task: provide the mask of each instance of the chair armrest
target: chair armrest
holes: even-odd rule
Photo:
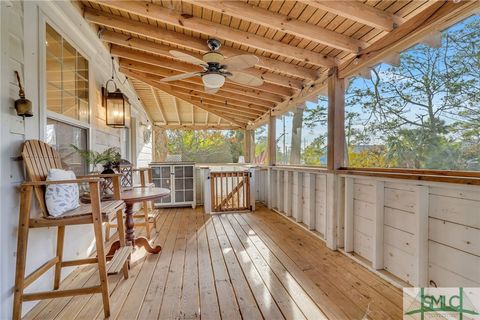
[[[148,167],[143,167],[141,168],[136,168],[132,170],[135,172],[143,172],[151,169]]]
[[[124,175],[121,173],[115,173],[111,174],[91,174],[83,176],[77,176],[77,178],[91,178],[89,177],[98,178],[108,178],[121,177]]]
[[[84,183],[99,182],[104,180],[100,178],[79,178],[81,179],[67,180],[58,180],[38,181],[32,181],[24,182],[23,181],[22,186],[41,186],[57,184],[63,184],[80,183]]]

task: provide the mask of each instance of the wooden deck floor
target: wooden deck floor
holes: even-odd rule
[[[263,207],[254,213],[206,215],[199,209],[182,209],[166,209],[159,219],[160,230],[154,241],[164,247],[160,255],[145,255],[144,251],[138,250],[134,253],[130,279],[124,281],[120,274],[109,277],[111,300],[112,319],[280,319],[362,319],[366,314],[371,319],[402,319],[402,297],[400,291],[342,254],[328,250],[324,243],[295,224]],[[92,319],[103,318],[100,294],[43,301],[27,314],[26,319]],[[63,287],[89,285],[98,282],[97,273],[89,266],[75,270],[62,284]]]

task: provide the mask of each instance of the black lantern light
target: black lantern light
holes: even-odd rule
[[[112,78],[108,80],[102,90],[103,104],[106,109],[106,125],[118,128],[126,127],[130,118],[129,111],[130,113],[130,105],[127,96],[121,92],[121,91],[117,86],[114,80],[115,71],[114,67],[113,58],[112,56]],[[110,91],[108,87],[109,83],[113,83],[114,89],[113,91]]]

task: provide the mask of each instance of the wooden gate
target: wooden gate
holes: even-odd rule
[[[250,173],[247,171],[229,171],[227,172],[210,172],[211,198],[212,212],[241,211],[244,210],[251,210],[250,201]]]

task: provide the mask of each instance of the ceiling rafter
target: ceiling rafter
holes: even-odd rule
[[[177,118],[179,124],[182,124],[182,120],[179,112],[179,109],[176,96],[172,96],[173,104],[176,114]]]
[[[237,130],[242,128],[243,127],[232,125],[215,123],[217,124],[195,124],[195,129],[202,130],[216,129],[217,130]],[[186,125],[184,125],[166,124],[166,125],[160,122],[155,122],[155,125],[161,126],[162,128],[169,129],[189,129],[193,127]],[[208,114],[210,113],[205,113]]]
[[[94,2],[127,12],[165,23],[177,27],[196,32],[199,32],[209,36],[231,41],[241,45],[245,45],[249,47],[258,49],[302,62],[306,62],[317,66],[326,67],[336,66],[337,62],[335,58],[326,56],[304,49],[286,44],[280,41],[267,38],[219,24],[203,19],[191,16],[184,15],[180,12],[175,11],[150,2],[138,1],[131,2],[123,1],[101,0],[94,0]],[[97,14],[106,15],[101,11],[97,11]]]
[[[240,87],[233,84],[227,81],[222,87],[223,91],[239,94],[254,98],[268,102],[278,103],[286,100],[280,96],[258,90],[251,87],[248,90],[244,87]],[[153,66],[139,62],[133,61],[126,59],[120,59],[120,65],[123,67],[140,71],[155,75],[162,78],[183,73],[183,72],[172,71],[172,70],[161,67]],[[195,77],[179,80],[185,82],[203,86],[202,78],[198,77]]]
[[[211,110],[192,100],[186,95],[178,93],[174,90],[171,89],[168,85],[164,85],[144,77],[140,74],[136,73],[137,72],[126,70],[121,71],[128,76],[143,82],[164,92],[171,95],[174,99],[178,98],[203,110],[211,113],[226,120],[227,121],[233,124],[244,128],[248,122],[244,121],[239,121],[235,119],[224,115],[224,114]]]
[[[274,108],[275,104],[271,102],[261,101],[257,99],[244,95],[236,94],[228,92],[221,90],[214,94],[205,93],[204,86],[183,81],[175,81],[164,84],[172,87],[177,87],[186,89],[190,91],[198,92],[212,97],[217,96],[222,97],[227,99],[231,99],[263,107],[270,108]],[[147,78],[154,81],[159,81],[163,78],[143,72],[138,71],[137,70],[138,74],[142,74],[144,78]],[[122,72],[125,70],[133,70],[129,68],[121,67],[120,70]]]
[[[262,113],[270,110],[270,108],[261,106],[253,105],[248,103],[242,102],[208,94],[204,92],[198,92],[185,89],[178,87],[174,89],[179,93],[186,95],[189,95],[192,100],[199,102],[204,101],[208,103],[219,104],[235,108],[243,108],[249,110],[257,110]],[[147,79],[149,79],[148,75],[144,73],[129,69],[121,68],[120,71],[123,72],[133,71],[138,75],[140,75]],[[173,89],[170,85],[166,84],[161,84],[171,89]],[[155,79],[152,80],[155,81]]]
[[[356,53],[361,48],[367,47],[368,43],[318,26],[313,24],[294,19],[285,15],[281,14],[256,6],[244,2],[236,1],[187,0],[183,1],[218,12],[240,19],[254,23],[283,32],[287,33],[341,50]]]
[[[103,41],[121,46],[132,48],[153,54],[171,58],[169,51],[173,49],[185,53],[189,54],[201,59],[203,53],[209,51],[204,40],[165,30],[159,32],[157,37],[151,39],[167,41],[171,44],[194,50],[200,54],[165,45],[116,32],[108,31],[103,32],[101,36]],[[256,69],[252,68],[244,71],[263,78],[268,83],[275,84],[294,89],[301,89],[303,85],[301,80],[290,78],[283,75],[287,75],[309,80],[314,80],[318,74],[315,71],[273,59],[264,57],[259,57],[260,59],[256,66],[262,69]],[[224,45],[221,50],[222,54],[228,57],[244,54],[250,54],[249,52],[232,48]],[[124,25],[125,31],[137,34],[132,27]],[[117,24],[117,20],[112,20],[111,24]],[[279,74],[272,72],[278,72]]]
[[[152,87],[150,87],[152,95],[153,95],[155,103],[165,123],[168,123],[168,120],[166,116],[166,113],[160,100],[158,97],[156,92],[154,88]]]
[[[345,18],[376,28],[389,32],[397,27],[404,22],[404,19],[388,12],[376,8],[358,1],[334,1],[312,0],[298,0],[304,3],[319,9],[327,11]]]

